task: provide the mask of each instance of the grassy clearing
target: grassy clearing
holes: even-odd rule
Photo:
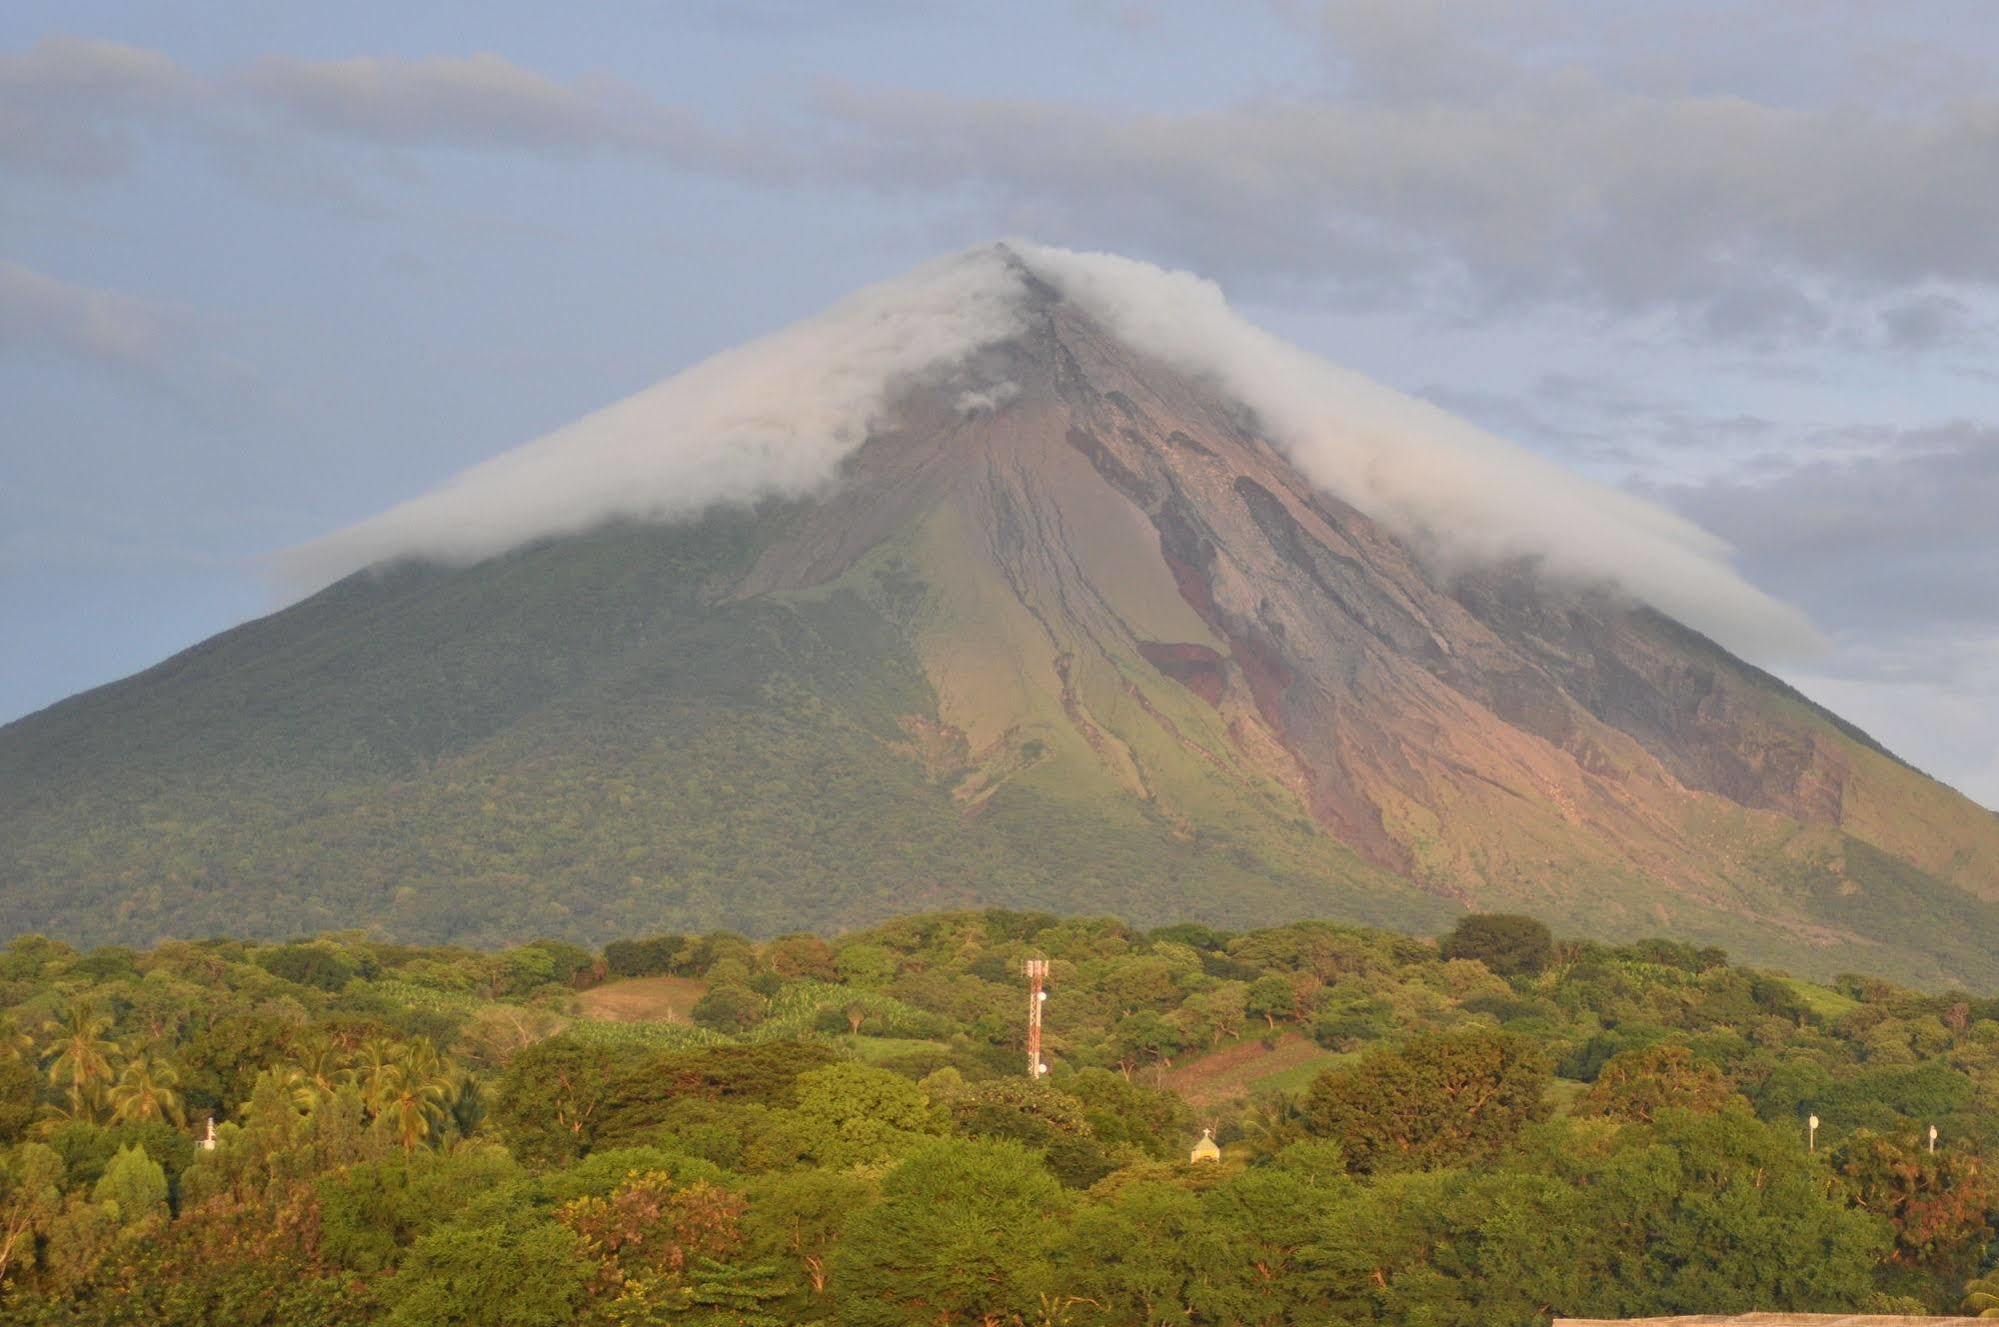
[[[578,996],[579,1009],[584,1017],[606,1021],[625,1022],[659,1021],[677,1023],[691,1023],[691,1010],[707,991],[709,984],[692,978],[669,976],[653,976],[612,981],[582,992]]]
[[[1780,979],[1795,992],[1803,1003],[1815,1014],[1828,1022],[1837,1020],[1860,1006],[1859,1002],[1829,987],[1790,977]]]
[[[840,1036],[834,1039],[836,1044],[856,1059],[869,1064],[878,1064],[910,1054],[948,1049],[946,1043],[935,1040],[911,1038],[858,1036]]]
[[[1550,1081],[1544,1096],[1555,1115],[1564,1116],[1571,1114],[1577,1101],[1589,1088],[1589,1084],[1569,1079],[1555,1078]]]
[[[1279,1035],[1270,1046],[1261,1038],[1239,1040],[1197,1057],[1183,1061],[1163,1075],[1160,1083],[1197,1107],[1214,1106],[1231,1100],[1246,1100],[1259,1090],[1294,1091],[1304,1086],[1325,1069],[1352,1060],[1355,1056],[1326,1051],[1310,1039],[1289,1030]]]

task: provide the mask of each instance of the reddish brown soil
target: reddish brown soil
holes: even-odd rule
[[[1278,1036],[1274,1050],[1266,1047],[1260,1039],[1249,1039],[1196,1058],[1184,1060],[1164,1074],[1160,1083],[1195,1107],[1203,1107],[1248,1098],[1257,1081],[1329,1056],[1327,1052],[1311,1040],[1291,1031]]]
[[[1223,656],[1208,646],[1190,643],[1140,642],[1141,654],[1162,673],[1194,692],[1212,706],[1219,707],[1226,685]]]

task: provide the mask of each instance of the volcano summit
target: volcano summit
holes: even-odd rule
[[[375,925],[406,939],[600,938],[657,929],[835,927],[922,907],[975,903],[1247,924],[1309,914],[1428,929],[1467,909],[1531,911],[1568,931],[1613,938],[1663,932],[1811,973],[1865,967],[1929,982],[1999,983],[1999,821],[1723,647],[1766,658],[1812,644],[1809,624],[1742,581],[1705,532],[1273,339],[1236,316],[1211,284],[1122,259],[1016,244],[948,257],[469,471],[442,489],[283,556],[283,573],[311,596],[125,680],[0,729],[0,931],[40,928],[82,941]]]

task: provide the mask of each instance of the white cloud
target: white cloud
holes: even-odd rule
[[[1018,330],[1024,283],[999,249],[988,247],[936,261],[902,278],[862,291],[820,316],[711,360],[562,430],[472,469],[437,491],[283,556],[282,570],[299,585],[317,584],[372,564],[411,556],[461,562],[482,558],[536,538],[574,532],[612,518],[672,519],[717,503],[808,493],[832,481],[901,380],[953,364]],[[1479,561],[1533,557],[1559,577],[1608,581],[1740,649],[1766,656],[1808,647],[1817,639],[1803,616],[1757,592],[1731,569],[1724,543],[1660,507],[1588,480],[1418,401],[1284,343],[1235,315],[1213,283],[1124,258],[1019,244],[1028,265],[1135,347],[1205,379],[1252,410],[1310,479],[1447,559]],[[973,383],[966,401],[996,389]]]
[[[1655,504],[1592,481],[1424,402],[1360,376],[1266,333],[1232,312],[1215,283],[1120,257],[1023,246],[1033,267],[1132,346],[1207,378],[1254,410],[1277,444],[1287,449],[1308,478],[1404,535],[1450,559],[1482,563],[1532,556],[1557,576],[1580,581],[1613,580],[1653,606],[1742,650],[1764,657],[1816,649],[1819,638],[1803,615],[1753,588],[1731,568],[1725,542]]]
[[[954,363],[1018,330],[1020,278],[990,251],[975,251],[931,262],[906,276],[862,290],[814,318],[710,359],[645,391],[463,473],[437,491],[280,556],[279,573],[293,584],[308,588],[375,564],[412,557],[458,563],[479,560],[541,537],[574,533],[615,518],[670,519],[694,515],[713,504],[806,494],[833,481],[841,461],[859,446],[892,387],[908,377]]]
[[[953,406],[959,414],[966,416],[994,411],[1019,394],[1019,384],[1009,381],[1002,381],[989,387],[970,389],[960,393]]]

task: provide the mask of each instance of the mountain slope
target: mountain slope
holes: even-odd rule
[[[1999,822],[1700,635],[1654,610],[1521,557],[1470,559],[1331,495],[1214,379],[1136,348],[1089,305],[1026,271],[1007,327],[934,372],[900,378],[827,489],[672,523],[623,522],[544,539],[461,568],[409,564],[357,575],[151,670],[0,730],[0,930],[35,927],[89,939],[375,925],[411,938],[489,941],[541,932],[593,938],[651,928],[836,926],[923,906],[978,902],[1238,923],[1320,914],[1427,930],[1466,908],[1531,910],[1571,930],[1613,938],[1664,931],[1814,973],[1859,966],[1927,980],[1999,984]]]

